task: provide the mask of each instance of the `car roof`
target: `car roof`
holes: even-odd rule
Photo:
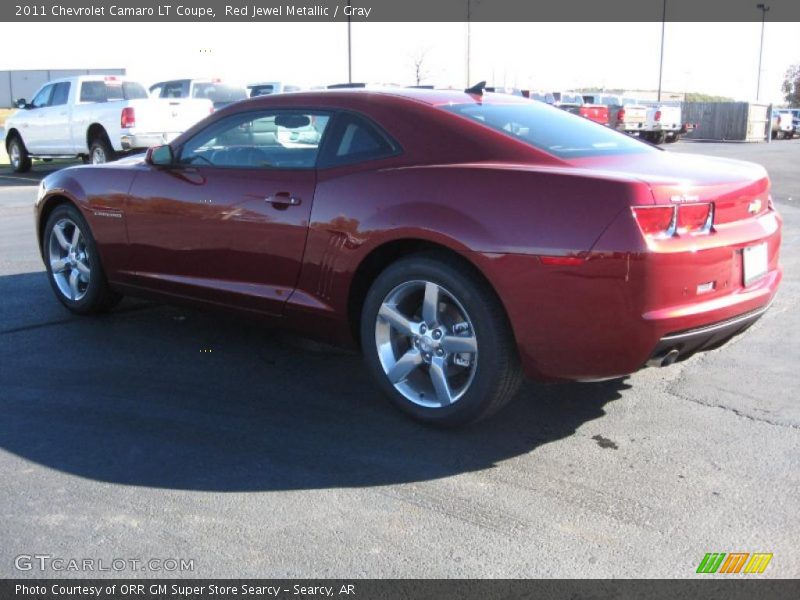
[[[337,103],[349,100],[362,101],[368,98],[384,97],[399,100],[403,100],[435,106],[454,104],[525,104],[532,101],[524,97],[500,93],[486,92],[480,95],[467,93],[462,90],[425,89],[413,88],[388,87],[384,88],[352,88],[313,90],[293,92],[291,96],[292,102],[300,102],[304,99],[314,103],[323,103],[329,100],[335,99]],[[250,99],[241,102],[262,103],[269,103],[279,96],[269,95]]]

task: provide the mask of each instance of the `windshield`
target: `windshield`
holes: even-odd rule
[[[247,93],[244,88],[218,83],[196,83],[192,90],[192,97],[197,98],[206,98],[210,100],[214,103],[230,103],[245,99],[247,98]]]
[[[442,106],[441,108],[506,134],[537,148],[562,158],[577,158],[649,152],[659,151],[632,138],[586,119],[540,103],[532,102],[516,104],[467,104]]]

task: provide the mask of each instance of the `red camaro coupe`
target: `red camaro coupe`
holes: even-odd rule
[[[170,301],[187,301],[275,318],[305,335],[341,344],[360,345],[375,380],[397,406],[424,422],[450,426],[473,422],[494,412],[513,396],[522,374],[541,380],[597,380],[624,376],[646,365],[665,365],[722,344],[757,320],[769,307],[781,279],[779,260],[781,220],[772,203],[768,175],[760,165],[666,152],[540,102],[473,91],[397,90],[343,90],[267,96],[237,103],[211,115],[170,144],[113,164],[68,168],[45,178],[36,203],[39,243],[54,293],[70,310],[86,314],[111,307],[123,294],[155,296]]]

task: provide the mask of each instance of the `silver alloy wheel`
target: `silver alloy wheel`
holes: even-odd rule
[[[21,162],[21,154],[19,146],[17,142],[12,142],[10,145],[10,160],[11,164],[14,169],[18,169]]]
[[[472,323],[464,307],[451,292],[432,282],[419,280],[407,282],[396,287],[386,296],[376,317],[375,336],[378,355],[385,374],[396,390],[413,403],[428,408],[437,408],[451,405],[463,397],[474,379],[478,357],[478,344]]]
[[[91,159],[91,164],[103,164],[107,162],[107,159],[105,151],[102,147],[97,146],[92,150]]]
[[[64,296],[73,301],[79,301],[84,297],[88,289],[91,275],[88,251],[85,238],[76,223],[68,218],[63,218],[56,223],[51,232],[48,243],[48,256],[50,263],[52,276],[59,290]]]

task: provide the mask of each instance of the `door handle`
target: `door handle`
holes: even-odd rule
[[[299,205],[301,202],[300,198],[296,197],[291,194],[287,192],[278,192],[274,194],[265,198],[265,202],[270,203],[274,205],[293,205],[291,206]]]

